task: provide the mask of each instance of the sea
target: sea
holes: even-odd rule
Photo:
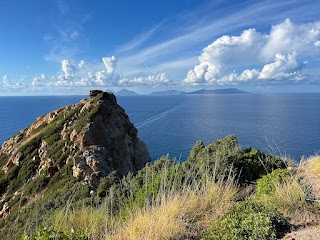
[[[186,160],[191,149],[196,141],[200,140],[207,144],[231,134],[235,135],[243,148],[253,147],[272,155],[278,155],[291,158],[297,162],[301,159],[320,153],[320,93],[302,93],[300,94],[274,94],[194,95],[156,96],[127,96],[117,97],[118,103],[124,108],[130,119],[138,129],[138,136],[146,143],[153,161],[168,153],[171,158],[175,157],[181,161]],[[0,97],[0,145],[7,139],[32,123],[39,116],[64,106],[76,103],[87,96],[33,96],[31,97]]]

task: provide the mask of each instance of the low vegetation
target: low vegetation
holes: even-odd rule
[[[18,197],[10,215],[4,220],[0,220],[1,236],[19,236],[23,239],[160,239],[278,239],[295,224],[300,224],[295,220],[303,213],[309,224],[319,224],[317,217],[320,209],[319,196],[312,187],[313,182],[307,176],[317,177],[320,158],[316,157],[306,161],[298,167],[289,167],[287,162],[278,157],[270,156],[252,148],[242,150],[235,136],[231,135],[205,146],[202,142],[197,142],[186,161],[181,163],[174,159],[164,156],[152,164],[148,164],[135,175],[130,174],[120,179],[115,171],[101,180],[97,188],[83,182],[76,182],[72,176],[70,163],[65,165],[47,182],[44,176],[30,186],[26,183],[23,187],[29,195],[26,202],[23,195]],[[14,181],[14,167],[0,181],[0,185],[7,181]],[[32,165],[25,167],[27,172],[32,171]],[[32,148],[23,151],[32,152]],[[5,228],[10,225],[10,230]]]
[[[221,240],[240,239],[254,239],[259,240],[270,239],[278,239],[285,232],[289,229],[289,225],[285,218],[273,206],[250,200],[246,200],[235,204],[232,208],[229,209],[227,213],[213,220],[209,228],[203,231],[203,239]]]

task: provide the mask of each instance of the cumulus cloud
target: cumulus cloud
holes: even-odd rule
[[[296,59],[296,52],[291,53],[293,54],[283,55],[279,53],[277,54],[276,55],[273,63],[266,64],[262,69],[261,73],[260,73],[258,78],[263,79],[276,79],[274,80],[291,79],[289,78],[295,79],[296,77],[301,78],[301,74],[299,74],[299,70],[303,67],[304,63],[298,63]]]
[[[69,60],[63,59],[65,60],[62,60],[61,64],[61,68],[63,72],[63,75],[59,75],[65,80],[72,79],[74,77],[76,69],[76,68],[74,65],[73,66]]]
[[[10,86],[9,79],[8,75],[4,75],[3,78],[3,83],[4,87],[6,87]]]
[[[102,60],[105,66],[106,70],[108,74],[113,74],[115,69],[117,65],[117,58],[116,60],[115,56],[111,56],[113,57],[103,57]]]
[[[151,86],[160,85],[168,85],[173,83],[169,80],[169,79],[168,75],[165,73],[160,73],[162,74],[154,75],[149,75],[145,77],[137,77],[129,78],[125,77],[119,80],[119,84],[122,85],[126,86],[139,85],[153,85]]]
[[[20,82],[11,83],[11,82],[8,75],[4,75],[3,78],[3,87],[6,89],[10,89],[10,88],[14,89],[21,88],[25,87],[24,84],[23,84]]]
[[[262,56],[268,61],[274,57],[277,53],[286,54],[291,53],[295,51],[300,54],[305,52],[306,53],[314,51],[314,43],[320,39],[320,22],[305,24],[295,24],[288,19],[285,20],[285,21],[277,25],[273,26],[268,36],[268,41],[263,47],[261,52]]]
[[[68,87],[66,86],[72,87],[83,86],[81,87],[90,86],[109,86],[116,85],[116,82],[119,78],[115,73],[117,62],[116,58],[113,56],[111,57],[103,57],[101,65],[93,65],[89,66],[84,60],[81,60],[78,67],[72,64],[69,60],[65,59],[61,62],[61,72],[51,78],[52,82],[48,85],[59,87],[57,86]]]
[[[50,86],[59,87],[93,87],[97,86],[101,87],[106,86],[110,87],[115,86],[124,86],[147,85],[167,85],[172,83],[166,73],[155,74],[146,76],[132,76],[120,75],[117,71],[117,66],[118,62],[115,56],[109,57],[103,57],[101,65],[86,63],[82,59],[77,67],[68,60],[63,60],[61,64],[61,72],[51,78]],[[40,76],[34,78],[34,85],[38,84],[41,79]]]
[[[85,65],[85,61],[83,60],[82,59],[78,65],[80,69],[84,67]]]
[[[307,63],[306,58],[320,53],[315,48],[320,46],[320,22],[305,24],[294,24],[288,18],[285,21],[272,27],[269,34],[265,34],[258,32],[254,29],[244,30],[240,36],[222,36],[206,47],[198,58],[200,63],[192,69],[188,71],[187,75],[183,81],[184,84],[208,84],[217,85],[241,82],[277,80],[300,80],[305,78],[301,71]]]
[[[32,86],[40,86],[42,85],[41,82],[46,80],[46,76],[43,72],[42,74],[39,75],[41,76],[37,76],[32,79]]]

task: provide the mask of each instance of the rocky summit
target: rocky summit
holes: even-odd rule
[[[151,160],[146,146],[137,136],[138,131],[130,121],[123,108],[117,104],[116,98],[113,94],[99,90],[92,90],[89,99],[82,99],[78,104],[67,106],[49,113],[47,115],[38,117],[34,123],[3,143],[0,152],[0,218],[6,218],[12,209],[13,205],[17,204],[17,199],[23,199],[19,204],[23,207],[28,205],[30,201],[34,202],[39,196],[45,196],[51,186],[69,178],[69,183],[74,184],[78,182],[89,185],[93,190],[97,187],[101,178],[105,177],[112,173],[120,177],[126,175],[130,172],[135,173]]]

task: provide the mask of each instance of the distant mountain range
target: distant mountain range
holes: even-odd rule
[[[152,96],[162,96],[181,95],[197,94],[201,95],[218,94],[247,94],[250,92],[243,91],[239,89],[235,88],[226,88],[224,89],[216,89],[212,90],[202,89],[195,91],[191,92],[187,92],[174,90],[168,90],[153,92],[147,95]],[[141,94],[136,93],[136,92],[125,89],[122,89],[115,94],[118,96],[137,96]]]
[[[125,89],[123,89],[115,93],[116,96],[137,96],[141,94],[136,93],[136,92]]]
[[[250,92],[243,91],[239,89],[235,88],[227,88],[225,89],[217,89],[211,90],[201,89],[196,91],[190,92],[178,91],[174,90],[160,91],[149,94],[151,96],[161,96],[176,95],[180,95],[185,94],[183,95],[192,94],[207,94],[205,95],[212,94],[247,94]]]
[[[185,93],[188,94],[247,94],[250,92],[243,91],[239,89],[235,88],[228,88],[224,89],[217,89],[211,90],[201,89],[193,92]]]

